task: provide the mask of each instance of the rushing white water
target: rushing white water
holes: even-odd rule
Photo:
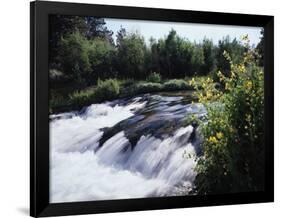
[[[155,137],[151,135],[142,135],[133,149],[129,141],[126,137],[124,131],[121,131],[111,137],[99,148],[99,141],[103,134],[103,128],[113,126],[119,122],[133,116],[139,110],[146,106],[146,102],[141,102],[136,98],[134,101],[124,106],[105,104],[95,104],[88,107],[84,113],[79,115],[74,113],[61,114],[59,119],[53,119],[50,123],[51,155],[50,156],[51,167],[50,172],[50,199],[51,203],[60,202],[89,201],[98,200],[136,198],[171,195],[175,191],[176,187],[181,186],[191,188],[196,175],[193,169],[196,161],[192,158],[187,158],[183,157],[184,151],[191,154],[195,153],[194,147],[189,141],[190,136],[193,131],[193,126],[182,127],[178,128],[171,136],[161,139]]]

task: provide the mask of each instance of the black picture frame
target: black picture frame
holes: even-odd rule
[[[30,114],[30,215],[35,217],[98,213],[163,209],[176,208],[236,204],[254,203],[265,202],[273,202],[274,198],[274,96],[274,21],[273,16],[239,14],[195,11],[145,8],[71,3],[36,1],[30,3]],[[265,75],[264,79],[265,91],[265,131],[266,151],[265,190],[261,192],[245,193],[236,193],[220,195],[164,197],[120,200],[113,200],[49,204],[49,146],[48,87],[48,16],[51,14],[76,15],[89,15],[112,18],[119,18],[161,21],[183,22],[248,26],[258,26],[264,28],[265,42],[264,69]]]

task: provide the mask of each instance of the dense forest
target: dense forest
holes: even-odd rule
[[[223,37],[216,43],[207,38],[194,42],[180,36],[172,29],[162,38],[156,40],[152,36],[147,43],[144,37],[138,32],[129,32],[121,26],[114,39],[112,30],[108,29],[104,18],[54,15],[50,17],[49,54],[50,88],[50,114],[80,109],[91,104],[119,98],[135,96],[139,94],[166,91],[179,91],[192,90],[195,101],[204,105],[208,113],[203,120],[195,117],[188,117],[188,121],[197,123],[202,137],[202,154],[197,159],[195,188],[192,193],[205,194],[262,190],[264,183],[264,153],[263,106],[264,102],[263,91],[263,31],[261,31],[261,40],[257,46],[251,45],[246,35],[241,41],[227,36]]]
[[[206,38],[201,42],[192,42],[185,38],[179,37],[174,29],[168,32],[166,37],[158,40],[151,37],[147,46],[143,36],[137,32],[128,32],[120,26],[115,42],[113,38],[113,32],[107,29],[106,24],[103,18],[71,16],[51,16],[50,29],[50,77],[53,85],[60,81],[67,82],[78,81],[81,87],[95,84],[98,78],[103,79],[112,78],[145,80],[151,72],[157,72],[164,78],[180,78],[196,76],[202,76],[219,70],[223,72],[229,72],[230,66],[223,56],[225,50],[229,52],[234,62],[239,62],[245,49],[237,39],[232,39],[228,36],[222,38],[216,46],[211,40]]]
[[[103,80],[110,79],[115,79],[122,80],[125,86],[134,81],[147,80],[151,82],[159,82],[160,79],[179,79],[210,75],[216,77],[215,72],[220,71],[227,75],[230,70],[230,64],[224,57],[223,52],[227,51],[235,64],[241,60],[246,49],[236,38],[232,39],[228,36],[223,37],[216,45],[212,40],[206,38],[201,42],[192,42],[186,38],[180,37],[175,30],[171,29],[166,36],[158,40],[151,37],[148,44],[139,32],[128,32],[121,26],[116,36],[116,40],[113,39],[113,32],[106,27],[105,19],[102,18],[73,16],[54,15],[50,17],[49,54],[50,84],[53,89],[50,96],[50,112],[62,111],[80,107],[95,101],[109,100],[119,95],[120,90],[113,90],[106,96],[93,97],[89,87],[97,86],[100,80],[101,86],[118,86],[115,80],[103,84]],[[142,90],[148,87],[148,91],[162,89],[159,84],[143,84],[141,88],[132,87],[124,93],[130,92],[134,89]],[[172,84],[172,86],[188,87],[183,81],[173,81],[177,84]],[[262,40],[257,48],[262,49]],[[123,81],[127,79],[127,83]],[[167,87],[171,87],[171,83]]]

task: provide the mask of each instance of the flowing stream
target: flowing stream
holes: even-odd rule
[[[206,114],[201,104],[191,104],[190,94],[172,93],[159,93],[157,94],[147,94],[128,99],[124,99],[98,104],[94,104],[79,111],[50,115],[50,192],[50,199],[51,203],[134,198],[168,196],[187,194],[192,188],[196,173],[194,169],[196,163],[195,156],[200,152],[198,135],[195,126],[186,122],[185,118],[193,114],[200,116]]]

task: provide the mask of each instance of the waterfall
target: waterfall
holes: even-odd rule
[[[101,145],[100,142],[106,128],[111,128],[122,121],[126,122],[141,112],[146,113],[145,109],[149,106],[149,102],[142,98],[136,98],[123,104],[111,103],[94,104],[88,107],[80,113],[75,112],[52,115],[50,125],[50,203],[100,200],[121,199],[166,196],[173,195],[176,191],[178,187],[192,188],[196,174],[194,170],[196,162],[194,157],[196,152],[191,140],[191,135],[194,131],[194,127],[190,125],[177,127],[174,131],[164,137],[159,137],[151,133],[142,135],[138,140],[135,146],[133,147],[126,135],[126,129],[122,129],[109,138]],[[191,107],[182,105],[180,110],[188,111]],[[187,158],[182,155],[185,153],[191,154],[192,158]],[[179,111],[179,107],[173,106],[175,110]],[[147,122],[154,119],[149,117]]]

